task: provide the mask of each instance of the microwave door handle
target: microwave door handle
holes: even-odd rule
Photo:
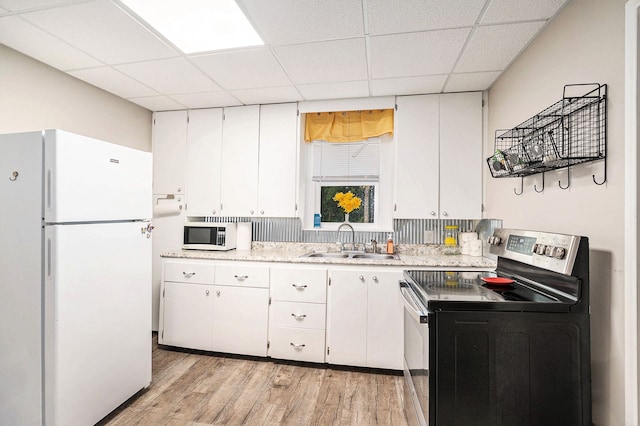
[[[417,301],[415,296],[411,293],[414,293],[408,287],[400,285],[400,289],[401,293],[403,302],[406,308],[415,320],[421,323],[425,323],[427,316],[427,309],[422,307],[422,304]]]

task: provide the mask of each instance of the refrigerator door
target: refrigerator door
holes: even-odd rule
[[[152,157],[151,153],[141,151],[58,130],[46,130],[44,148],[45,153],[44,172],[44,183],[45,223],[90,222],[141,219],[151,219],[152,187]]]
[[[44,360],[45,382],[45,423],[58,426],[94,424],[151,382],[151,240],[142,232],[145,222],[110,223],[45,226],[45,249],[44,274],[45,355]]]

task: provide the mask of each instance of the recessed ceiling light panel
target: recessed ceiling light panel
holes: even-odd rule
[[[120,0],[124,4],[186,54],[250,46],[262,45],[263,42],[234,0],[183,0],[179,1],[165,0],[150,1],[146,0]]]

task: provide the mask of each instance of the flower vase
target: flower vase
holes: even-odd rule
[[[345,221],[343,222],[348,223],[349,221],[349,213],[345,213]]]

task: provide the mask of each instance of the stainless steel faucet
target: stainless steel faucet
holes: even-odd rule
[[[343,226],[344,227],[348,227],[351,229],[352,239],[352,250],[355,250],[355,234],[354,229],[351,224],[345,222],[340,225],[337,230],[337,240],[340,241],[340,232]]]

